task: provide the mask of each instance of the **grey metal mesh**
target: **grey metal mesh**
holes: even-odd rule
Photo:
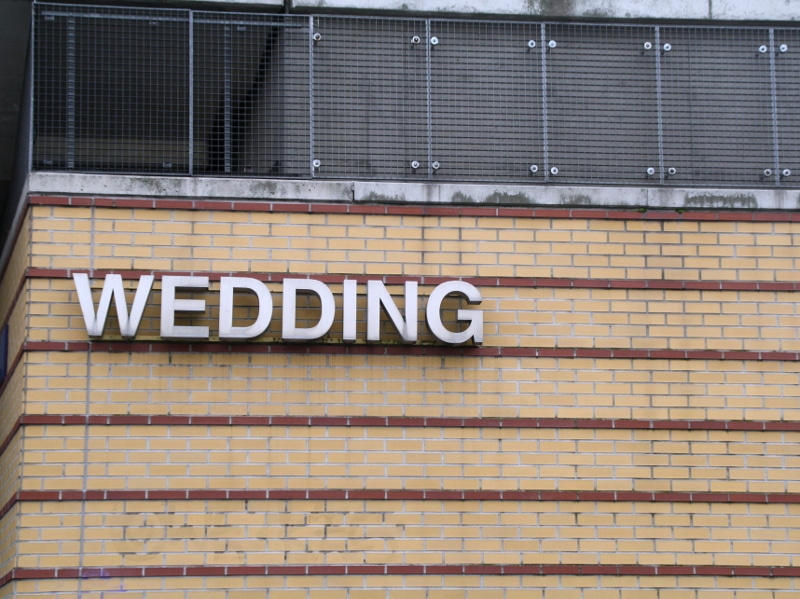
[[[314,175],[334,177],[398,178],[415,175],[410,162],[421,157],[426,163],[426,57],[424,44],[411,44],[414,36],[425,38],[425,21],[394,19],[361,19],[330,17],[314,18],[313,67],[314,159],[320,161]]]
[[[663,100],[664,163],[677,170],[672,180],[677,184],[698,183],[709,180],[727,183],[761,184],[764,169],[774,169],[769,39],[769,31],[765,29],[684,29],[670,28],[661,31],[661,61]],[[767,46],[767,52],[759,52],[762,46]]]
[[[34,166],[43,168],[119,172],[184,172],[188,164],[189,116],[189,31],[185,11],[151,11],[39,5],[35,32],[36,48],[34,68]]]
[[[800,50],[800,30],[777,29],[774,34],[775,90],[776,101],[775,112],[775,126],[777,141],[777,167],[779,171],[776,176],[786,184],[800,179]]]
[[[283,15],[35,4],[33,169],[125,173],[165,173],[213,176],[464,181],[606,185],[795,186],[800,173],[800,28],[603,24]]]
[[[438,179],[479,180],[538,180],[538,176],[531,172],[530,167],[542,161],[543,136],[541,82],[541,54],[529,46],[529,41],[538,39],[539,24],[433,21],[429,43],[431,72],[431,161],[440,168],[429,171]]]
[[[192,14],[193,35],[194,145],[194,173],[212,175],[253,175],[303,177],[308,174],[309,124],[308,26],[306,18],[295,19],[265,15],[247,15],[201,12]]]
[[[644,43],[654,40],[654,30],[648,27],[601,26],[593,25],[554,25],[547,27],[542,41],[547,63],[547,106],[549,158],[547,174],[555,181],[565,180],[584,183],[602,183],[608,181],[608,173],[615,172],[614,180],[643,183],[648,178],[647,168],[658,168],[658,125],[655,62],[652,55],[644,50]]]

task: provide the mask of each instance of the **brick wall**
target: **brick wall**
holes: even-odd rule
[[[21,461],[19,468],[4,467],[0,596],[67,597],[315,597],[619,599],[754,598],[795,595],[800,568],[800,346],[798,304],[800,218],[791,213],[715,212],[629,212],[598,210],[304,204],[33,196],[3,285],[1,313],[12,326],[11,374],[1,391],[3,462]],[[382,280],[399,299],[405,280],[418,281],[422,300],[442,280],[463,279],[480,288],[485,321],[483,346],[437,345],[421,321],[419,344],[404,344],[385,322],[383,344],[364,344],[364,299],[359,300],[359,342],[344,344],[340,313],[327,339],[298,345],[280,341],[281,283],[288,276],[323,279],[338,297],[346,278]],[[97,299],[105,272],[121,273],[131,299],[141,274],[156,275],[154,290],[136,340],[122,339],[112,316],[102,339],[88,338],[71,275],[90,272]],[[216,339],[219,277],[244,273],[266,282],[276,303],[273,323],[261,337],[241,344]],[[206,314],[193,321],[211,328],[209,341],[179,342],[159,338],[160,277],[174,273],[210,276]],[[242,323],[254,317],[253,301],[239,297],[235,317]],[[313,320],[313,302],[300,311]]]

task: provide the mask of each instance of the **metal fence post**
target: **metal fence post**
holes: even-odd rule
[[[188,144],[188,173],[190,176],[194,175],[194,11],[189,10],[188,13],[188,50],[189,54],[188,59]]]
[[[310,178],[314,178],[315,134],[315,122],[314,67],[314,32],[315,22],[313,16],[308,16],[308,44],[309,100],[309,148],[308,165]]]
[[[773,139],[774,163],[773,173],[774,171],[775,184],[779,186],[781,183],[780,160],[779,151],[779,129],[777,105],[777,88],[775,56],[775,46],[774,29],[770,27],[769,32],[770,79],[770,84]]]
[[[544,180],[549,182],[550,176],[549,153],[548,124],[548,102],[547,79],[547,56],[546,23],[540,24],[541,41],[540,45],[541,53],[541,66],[542,110],[542,131],[544,174]]]
[[[432,67],[431,62],[432,58],[431,45],[431,20],[427,18],[425,22],[426,34],[426,106],[427,150],[427,167],[428,179],[432,179],[434,171],[432,166],[433,160],[433,134],[432,111]]]
[[[659,164],[659,180],[663,185],[665,178],[665,174],[664,167],[665,163],[664,156],[663,115],[662,102],[662,88],[660,40],[660,27],[656,26],[654,31],[655,51],[656,91],[657,115],[658,156]]]
[[[75,170],[76,121],[76,95],[77,91],[76,86],[76,21],[74,17],[69,17],[67,23],[67,85],[66,96],[67,112],[66,135],[66,161],[68,170]]]

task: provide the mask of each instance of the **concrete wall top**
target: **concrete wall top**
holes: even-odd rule
[[[540,185],[507,185],[452,183],[411,183],[407,182],[296,180],[225,178],[136,176],[35,172],[29,175],[27,192],[36,195],[66,195],[204,200],[209,199],[389,204],[409,204],[495,206],[619,207],[639,209],[695,209],[800,210],[800,189],[734,189],[655,187],[591,187]]]
[[[536,17],[564,17],[606,19],[629,18],[654,18],[707,19],[710,13],[711,0],[666,0],[662,2],[651,2],[640,0],[494,0],[487,1],[475,0],[376,0],[372,1],[344,0],[294,0],[294,7],[302,10],[364,8],[403,11],[437,12],[471,14],[521,15]],[[728,4],[738,4],[747,9],[747,2],[728,1]],[[795,7],[795,12],[800,18],[800,7]],[[771,0],[777,5],[780,0]]]
[[[456,15],[496,15],[506,17],[512,15],[542,18],[617,19],[660,19],[740,21],[791,21],[800,20],[800,0],[763,0],[756,2],[749,0],[663,0],[656,2],[645,0],[293,0],[225,0],[226,4],[254,5],[283,8],[287,3],[297,12],[338,11],[389,11],[397,13],[440,13]]]

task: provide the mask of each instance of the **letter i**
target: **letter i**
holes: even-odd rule
[[[345,280],[343,283],[343,341],[355,341],[357,333],[357,282],[354,280]]]

